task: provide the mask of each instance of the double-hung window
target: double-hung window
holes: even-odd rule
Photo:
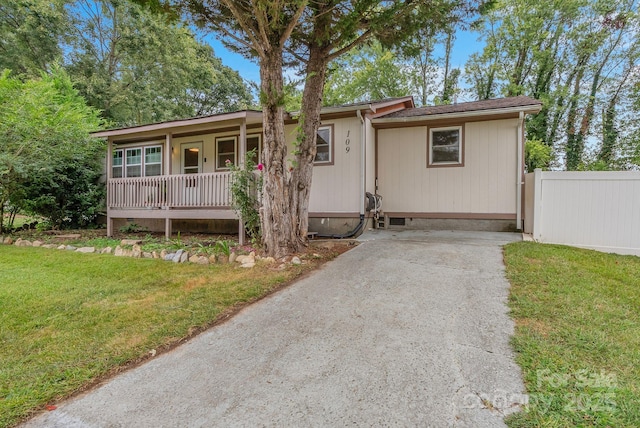
[[[328,125],[326,126],[320,126],[317,133],[316,148],[316,155],[314,160],[314,164],[318,165],[327,164],[333,164],[333,126]]]
[[[112,178],[119,178],[123,177],[123,150],[116,150],[113,152],[112,163]]]
[[[228,170],[229,168],[228,162],[229,163],[237,164],[236,158],[237,146],[237,137],[222,137],[216,138],[216,164],[215,166],[216,170]]]
[[[142,177],[142,148],[130,148],[126,150],[126,177]]]
[[[112,178],[155,176],[162,175],[162,146],[147,146],[145,147],[132,147],[124,149],[117,149],[113,151],[112,158],[112,167],[111,174]]]
[[[144,161],[145,169],[145,176],[158,176],[162,174],[162,146],[154,146],[152,147],[145,147],[145,157]]]
[[[254,134],[252,135],[248,135],[246,140],[247,148],[247,153],[255,149],[255,154],[253,158],[254,163],[256,164],[260,163],[261,159],[262,144],[261,143],[261,134]]]
[[[452,166],[463,166],[463,126],[450,126],[452,127],[429,128],[428,157],[427,167]]]

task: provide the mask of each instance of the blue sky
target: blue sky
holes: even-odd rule
[[[259,83],[259,69],[257,63],[249,60],[240,55],[225,48],[221,41],[217,38],[215,34],[211,34],[204,37],[204,41],[210,44],[214,49],[217,56],[221,58],[224,64],[238,71],[244,79],[253,81]],[[463,69],[468,58],[472,53],[481,51],[484,45],[484,42],[478,40],[479,36],[478,32],[464,31],[457,32],[452,55],[452,65],[454,68],[458,67]],[[443,52],[437,52],[437,54],[443,56]]]

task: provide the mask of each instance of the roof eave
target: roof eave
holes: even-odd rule
[[[534,114],[539,113],[542,107],[540,103],[535,105],[519,106],[515,107],[488,109],[460,112],[456,112],[405,117],[393,117],[389,118],[385,117],[381,117],[372,119],[372,124],[383,123],[404,123],[428,121],[445,119],[470,117],[500,114],[506,114],[522,112],[526,114]]]
[[[341,113],[361,110],[369,110],[375,113],[379,109],[398,104],[409,102],[414,106],[413,95],[399,98],[382,102],[376,102],[374,101],[369,103],[345,106],[329,107],[322,107],[320,114],[326,114]],[[301,113],[299,111],[289,113],[292,118],[297,116]]]
[[[97,138],[103,138],[141,133],[164,130],[174,128],[212,123],[232,120],[245,119],[251,117],[261,118],[263,113],[251,110],[244,110],[238,112],[228,113],[197,118],[185,119],[138,126],[93,132],[91,136]]]

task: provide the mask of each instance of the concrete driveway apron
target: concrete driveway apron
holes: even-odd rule
[[[521,376],[508,344],[513,328],[506,305],[509,285],[504,276],[501,245],[521,238],[515,234],[479,232],[373,231],[361,236],[362,244],[328,264],[316,273],[241,311],[229,321],[212,328],[182,346],[118,376],[98,388],[66,402],[26,423],[26,427],[201,427],[223,426],[368,426],[477,427],[504,426],[503,416],[516,410],[525,397]]]

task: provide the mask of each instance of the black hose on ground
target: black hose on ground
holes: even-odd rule
[[[344,234],[340,234],[326,235],[319,234],[315,235],[319,238],[323,238],[340,239],[350,238],[354,236],[361,230],[365,223],[365,216],[364,214],[360,214],[360,220],[358,224],[353,230],[348,232]]]

